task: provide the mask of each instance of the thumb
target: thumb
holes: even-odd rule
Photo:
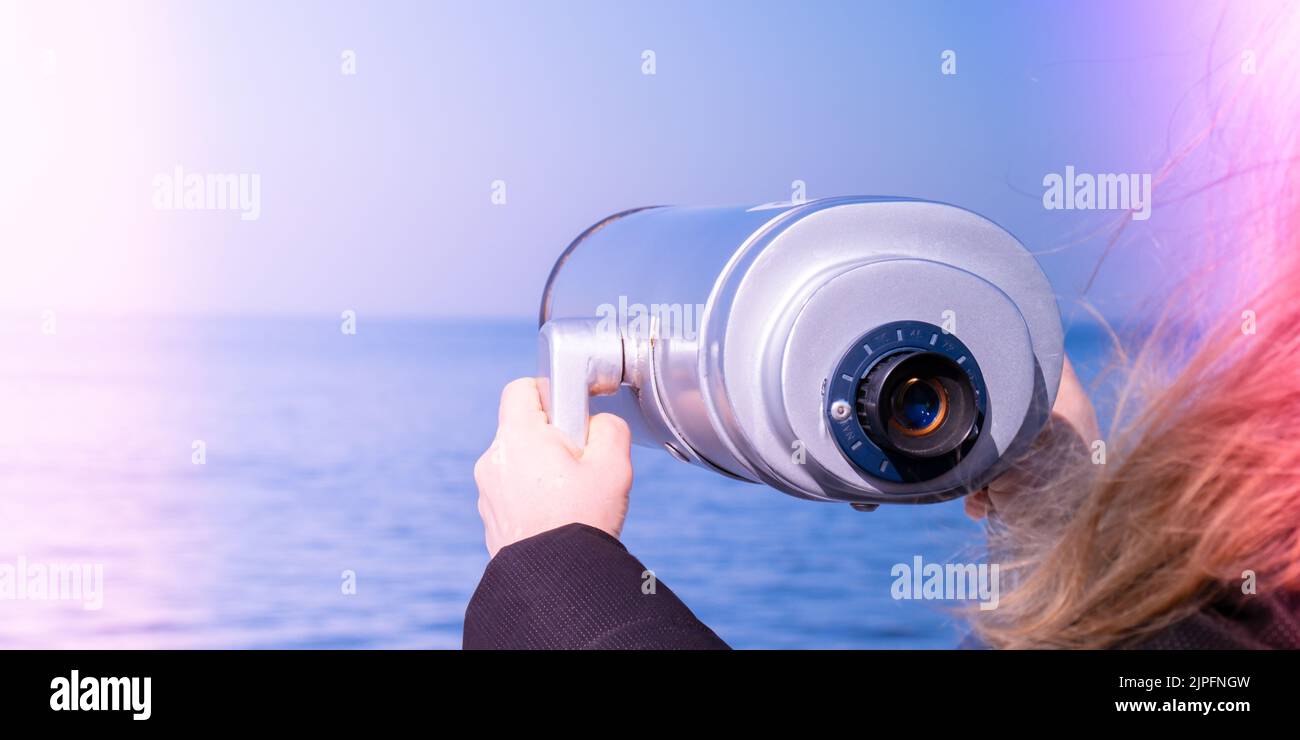
[[[613,459],[630,459],[631,434],[628,425],[621,417],[608,413],[602,413],[590,418],[587,444],[582,453],[582,460],[603,461]]]

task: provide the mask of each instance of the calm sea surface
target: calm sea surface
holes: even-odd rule
[[[39,321],[0,325],[0,564],[100,564],[104,580],[102,609],[88,610],[73,602],[0,600],[0,647],[458,648],[464,609],[486,563],[471,465],[493,436],[500,386],[535,369],[535,327],[530,323],[360,321],[355,336],[342,335],[337,321],[250,319],[81,321],[61,316],[54,335],[41,334]],[[969,557],[982,540],[982,528],[964,518],[960,502],[857,513],[846,506],[806,502],[679,463],[660,451],[635,448],[636,481],[624,540],[632,551],[728,642],[737,647],[952,647],[964,633],[948,602],[898,601],[889,596],[893,563]],[[1072,357],[1095,357],[1095,342],[1071,340]],[[356,594],[343,594],[344,571],[355,573]],[[206,463],[193,463],[197,441]]]

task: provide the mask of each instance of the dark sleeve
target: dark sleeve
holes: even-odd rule
[[[1268,594],[1246,595],[1231,592],[1219,598],[1199,612],[1183,619],[1152,635],[1135,646],[1140,649],[1157,650],[1165,649],[1186,650],[1300,649],[1300,593],[1281,591]]]
[[[660,581],[642,577],[648,571],[617,539],[595,528],[576,523],[554,529],[502,548],[489,564],[466,610],[463,644],[464,649],[727,649],[727,645],[703,623]]]

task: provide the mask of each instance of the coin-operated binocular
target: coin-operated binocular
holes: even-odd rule
[[[976,214],[945,204],[898,198],[850,197],[744,208],[653,207],[622,212],[591,226],[561,254],[546,284],[540,312],[541,391],[550,421],[583,446],[589,412],[609,411],[628,420],[635,443],[664,449],[680,460],[807,499],[847,502],[868,510],[879,503],[934,503],[980,489],[1029,444],[1047,420],[1063,367],[1063,334],[1054,293],[1034,258],[1006,231]]]

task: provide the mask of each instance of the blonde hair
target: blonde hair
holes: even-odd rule
[[[1064,455],[1057,472],[1017,493],[990,534],[990,557],[1011,581],[996,610],[970,613],[975,633],[990,646],[1016,648],[1095,648],[1133,645],[1225,596],[1241,593],[1251,575],[1259,595],[1300,590],[1300,225],[1293,182],[1300,179],[1293,121],[1300,109],[1293,106],[1274,117],[1251,119],[1270,148],[1269,167],[1247,167],[1232,161],[1228,179],[1256,196],[1236,214],[1235,242],[1210,239],[1208,248],[1231,250],[1232,260],[1215,257],[1171,299],[1131,356],[1120,353],[1128,377],[1120,390],[1105,465],[1096,465],[1086,450],[1035,450],[1036,455]],[[1297,27],[1294,15],[1285,24],[1269,19],[1273,30]]]

